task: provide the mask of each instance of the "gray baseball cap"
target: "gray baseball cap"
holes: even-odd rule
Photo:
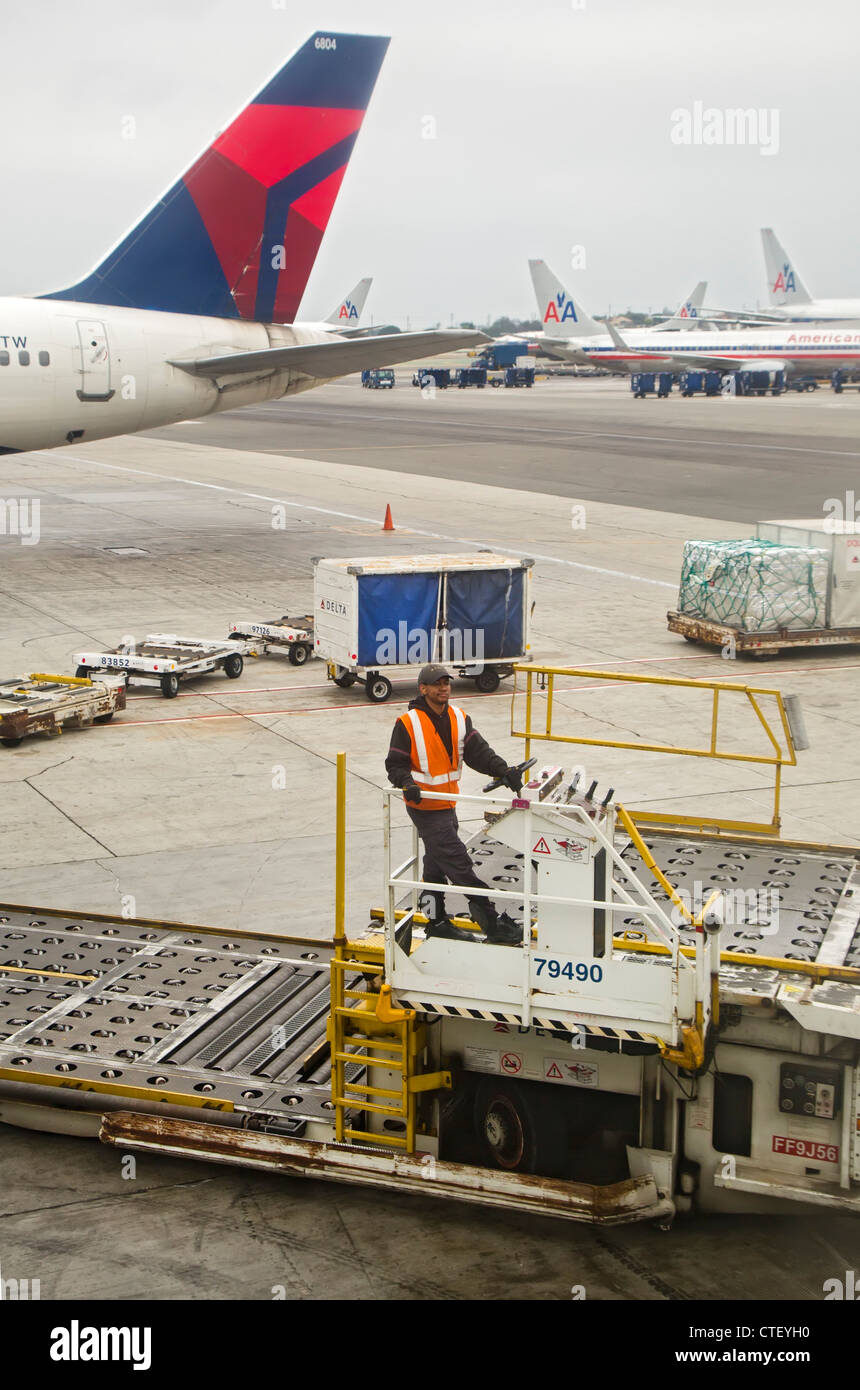
[[[443,679],[451,679],[450,673],[441,665],[433,664],[428,664],[423,667],[420,672],[418,678],[418,682],[419,686],[427,684],[434,684]]]

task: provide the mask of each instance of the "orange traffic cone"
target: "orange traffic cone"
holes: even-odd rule
[[[391,513],[390,504],[387,504],[383,527],[382,526],[383,531],[391,531],[395,530]]]

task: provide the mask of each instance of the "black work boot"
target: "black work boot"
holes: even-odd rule
[[[522,928],[506,913],[498,914],[494,905],[484,898],[468,899],[472,916],[490,944],[509,945],[520,945],[522,941]]]
[[[429,920],[425,930],[425,938],[437,937],[445,939],[474,942],[478,939],[476,933],[459,928],[450,920],[445,911],[443,894],[439,893],[429,893],[423,896],[420,904],[425,910]]]
[[[452,940],[470,942],[475,942],[479,940],[477,933],[459,928],[446,915],[428,922],[425,931],[425,938],[437,937]]]

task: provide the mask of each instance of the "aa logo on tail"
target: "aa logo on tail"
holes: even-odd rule
[[[698,311],[691,303],[685,303],[680,310],[679,317],[684,318],[694,318],[698,317]]]
[[[787,293],[796,292],[796,288],[794,272],[791,268],[790,263],[785,263],[778,274],[773,286],[773,292],[780,291]]]
[[[358,319],[359,316],[355,304],[347,299],[341,304],[338,315],[338,319]]]
[[[560,291],[554,299],[549,301],[543,319],[545,324],[551,320],[559,323],[571,318],[574,322],[578,321],[574,306],[573,301],[568,299],[564,291]]]

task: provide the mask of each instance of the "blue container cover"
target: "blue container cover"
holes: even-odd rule
[[[408,574],[358,575],[358,666],[373,668],[388,664],[406,664],[409,659],[409,647],[413,646],[416,652],[432,653],[432,639],[437,617],[439,582],[438,572]],[[391,660],[392,638],[387,634],[392,634],[396,649],[396,660]],[[423,663],[430,658],[425,654],[419,658]]]
[[[450,572],[447,577],[447,621],[449,633],[458,632],[462,633],[463,651],[472,651],[476,663],[481,659],[481,641],[484,659],[512,658],[524,655],[524,631],[523,596],[524,570],[519,568],[484,571]]]

